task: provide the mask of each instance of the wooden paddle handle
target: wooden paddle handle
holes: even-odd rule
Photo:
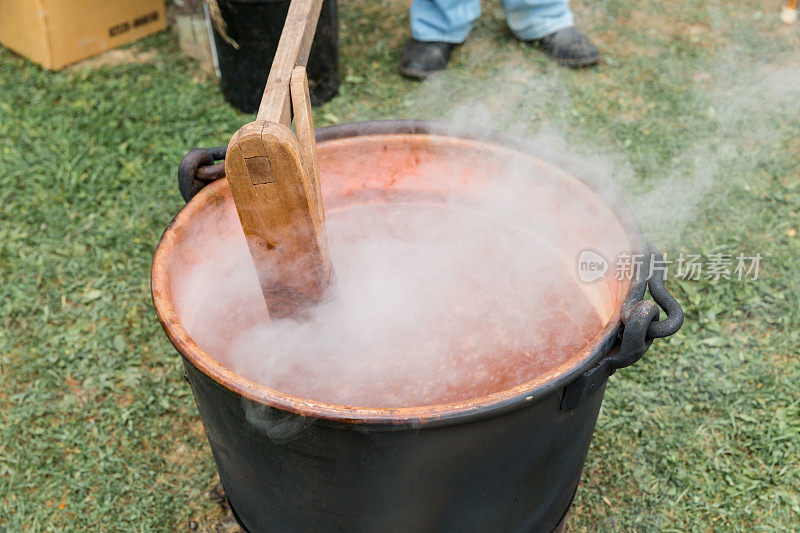
[[[292,0],[256,120],[240,128],[231,138],[225,161],[226,174],[245,237],[255,264],[270,316],[275,317],[295,316],[306,306],[320,299],[331,277],[331,268],[328,254],[312,115],[305,67],[323,0]],[[290,129],[293,111],[297,134]]]
[[[292,0],[290,5],[259,108],[256,120],[275,122],[290,126],[291,120],[290,85],[292,72],[295,66],[306,66],[317,24],[323,0]]]

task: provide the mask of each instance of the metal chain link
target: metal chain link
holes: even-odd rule
[[[215,164],[215,161],[224,160],[227,147],[202,148],[195,149],[186,154],[179,165],[178,172],[178,184],[181,195],[186,202],[190,201],[199,191],[209,183],[224,177],[225,173],[224,163]]]

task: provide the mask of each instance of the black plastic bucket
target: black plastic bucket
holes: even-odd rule
[[[221,18],[224,22],[227,36],[238,48],[222,36],[214,23],[214,37],[220,72],[220,85],[224,98],[236,108],[246,113],[253,113],[257,111],[289,8],[290,0],[218,0]],[[311,100],[313,105],[325,103],[336,95],[340,83],[337,5],[336,0],[324,0],[314,40],[311,49],[307,67]]]

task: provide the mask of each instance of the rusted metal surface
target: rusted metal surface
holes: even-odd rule
[[[180,163],[178,170],[178,187],[183,198],[187,202],[209,183],[225,176],[223,164],[213,164],[217,160],[225,159],[226,147],[216,147],[214,148],[197,148],[186,154]]]
[[[199,214],[220,202],[231,202],[226,180],[218,180],[199,191],[167,228],[157,249],[152,272],[152,297],[164,330],[181,356],[230,502],[241,522],[251,531],[310,531],[332,529],[351,531],[550,531],[561,522],[575,492],[603,397],[605,378],[572,409],[562,409],[563,388],[597,365],[617,346],[624,323],[645,294],[647,261],[632,279],[615,288],[605,327],[581,349],[566,355],[557,366],[523,384],[482,397],[425,407],[369,408],[330,404],[283,393],[237,375],[204,351],[183,328],[171,296],[172,277],[180,275],[180,245]],[[487,172],[475,154],[486,153],[493,162],[516,156],[526,147],[525,141],[497,134],[423,122],[390,121],[323,128],[317,135],[325,205],[335,208],[339,201],[384,202],[413,188],[417,169],[436,157],[451,162],[451,176],[444,175],[439,185],[444,190]],[[617,199],[593,189],[591,183],[539,162],[558,179],[565,192],[585,199],[588,207],[614,213],[609,225],[626,236],[632,253],[644,253],[648,247],[634,219]],[[370,169],[376,180],[355,183],[326,181],[326,169],[336,168],[339,175],[363,174],[365,154],[372,156]],[[437,190],[427,191],[434,202]],[[469,164],[458,162],[468,154]],[[391,196],[379,192],[391,188]]]
[[[224,163],[221,163],[212,165],[202,166],[198,168],[195,174],[196,179],[202,182],[208,183],[216,180],[225,177]]]

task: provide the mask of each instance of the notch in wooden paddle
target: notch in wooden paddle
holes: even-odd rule
[[[258,273],[270,316],[277,317],[295,316],[310,304],[319,300],[331,278],[331,266],[328,258],[324,211],[321,194],[312,116],[305,65],[323,0],[292,0],[256,120],[240,128],[231,138],[225,161],[226,174],[246,239]],[[292,113],[295,119],[296,134],[290,129]]]

